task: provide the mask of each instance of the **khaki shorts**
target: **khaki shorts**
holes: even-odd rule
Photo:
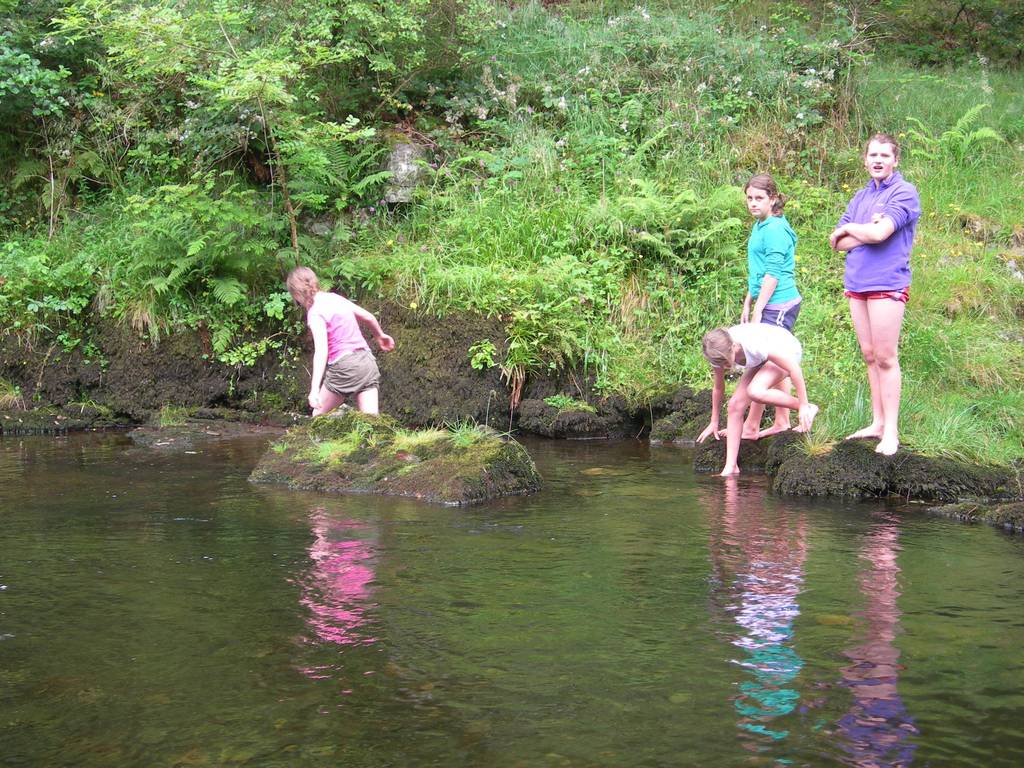
[[[372,353],[368,350],[362,350],[343,355],[334,362],[328,365],[325,373],[324,384],[329,391],[341,396],[353,395],[378,386],[380,379],[379,369]]]

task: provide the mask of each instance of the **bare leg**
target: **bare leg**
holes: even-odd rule
[[[748,414],[743,424],[742,434],[741,432],[742,439],[755,440],[761,435],[760,426],[764,411],[764,405],[760,403],[751,402]]]
[[[322,386],[319,395],[319,407],[313,410],[312,416],[319,416],[328,413],[343,403],[345,399],[344,396],[339,395],[329,390],[326,386]]]
[[[759,437],[764,437],[781,432],[785,431],[790,429],[790,409],[776,406],[775,409],[775,416],[773,425],[759,432]],[[787,377],[776,385],[776,389],[785,394],[791,394],[791,380]],[[754,406],[753,404],[750,409],[753,410]]]
[[[374,387],[357,393],[357,406],[361,412],[372,415],[378,415],[378,388]]]
[[[873,339],[875,364],[880,403],[883,416],[883,430],[876,452],[885,455],[893,455],[899,447],[898,424],[902,384],[901,371],[898,359],[898,344],[905,311],[905,303],[886,299],[867,301]]]
[[[846,439],[869,438],[881,437],[884,426],[884,415],[882,410],[881,391],[875,359],[875,348],[872,325],[867,305],[889,300],[877,300],[867,301],[850,298],[849,302],[851,317],[859,345],[866,364],[871,396],[872,412],[872,423],[848,435]]]
[[[786,376],[786,372],[775,364],[768,362],[755,375],[747,387],[748,395],[752,401],[773,405],[777,408],[798,409],[800,404],[798,399],[786,392],[781,391],[777,388]],[[812,422],[818,412],[818,406],[810,404],[810,418]],[[806,431],[803,429],[798,427],[798,431]]]
[[[749,383],[753,375],[750,371],[743,375],[727,406],[726,455],[725,464],[721,476],[739,475],[738,458],[744,419],[744,414],[751,401],[747,389]]]

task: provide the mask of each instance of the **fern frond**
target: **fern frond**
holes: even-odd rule
[[[243,300],[246,294],[245,287],[237,278],[231,277],[210,278],[209,285],[212,293],[215,299],[221,303],[228,306],[232,306]]]

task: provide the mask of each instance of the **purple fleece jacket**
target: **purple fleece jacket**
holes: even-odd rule
[[[870,223],[875,213],[882,213],[893,221],[896,229],[891,236],[880,243],[860,245],[847,252],[844,285],[847,290],[859,292],[899,290],[909,286],[911,282],[911,272],[909,262],[917,222],[921,214],[920,202],[916,188],[904,180],[900,172],[894,172],[889,178],[876,188],[874,180],[869,180],[868,184],[853,197],[839,221],[839,225],[847,223]]]

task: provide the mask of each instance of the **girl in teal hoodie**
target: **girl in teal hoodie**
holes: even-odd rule
[[[740,322],[766,323],[783,327],[791,333],[800,310],[801,298],[795,284],[795,251],[797,237],[783,214],[785,197],[780,194],[773,178],[768,174],[757,174],[749,180],[744,190],[748,210],[755,220],[748,243],[748,289],[743,305]],[[788,409],[776,408],[774,425],[760,431],[763,404],[752,404],[741,435],[745,439],[754,439],[790,429]],[[787,378],[777,387],[788,393],[791,387]]]

